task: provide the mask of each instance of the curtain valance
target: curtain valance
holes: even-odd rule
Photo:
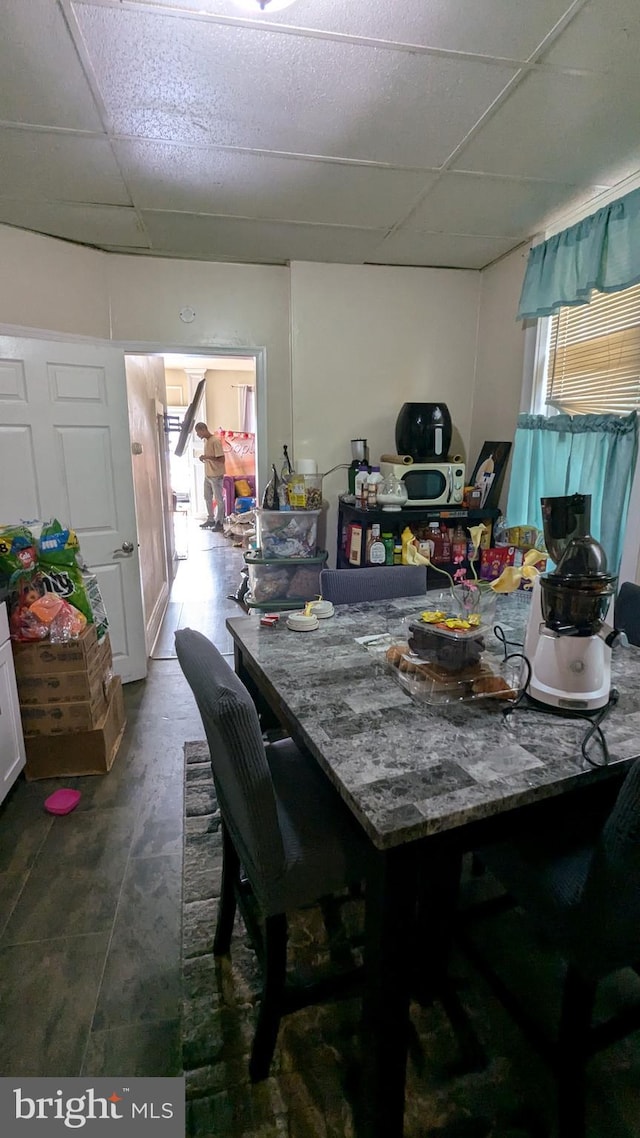
[[[548,316],[561,306],[588,304],[593,290],[601,292],[618,292],[640,282],[640,188],[602,207],[595,213],[537,245],[530,252],[518,312],[518,319]]]

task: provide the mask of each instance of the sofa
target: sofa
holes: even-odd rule
[[[255,497],[256,482],[255,475],[241,475],[237,476],[225,475],[223,479],[223,487],[224,507],[225,517],[235,512],[235,500],[237,496],[235,489],[235,482],[242,479],[249,483],[251,490],[251,496]]]

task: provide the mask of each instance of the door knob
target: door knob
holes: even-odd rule
[[[121,547],[113,551],[115,555],[122,552],[128,555],[134,552],[134,544],[129,541],[123,541]]]

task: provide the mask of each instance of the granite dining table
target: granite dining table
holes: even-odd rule
[[[389,641],[406,639],[408,621],[430,606],[428,597],[423,596],[340,606],[311,633],[288,630],[285,613],[274,627],[263,626],[256,614],[226,620],[234,643],[235,668],[260,706],[267,707],[320,766],[371,840],[371,864],[365,886],[365,986],[363,998],[363,1070],[356,1133],[363,1138],[402,1138],[411,977],[406,948],[415,938],[414,916],[419,879],[431,873],[434,880],[464,851],[529,826],[548,825],[547,810],[599,793],[601,781],[621,777],[628,762],[640,755],[640,648],[614,648],[611,677],[619,700],[603,724],[608,750],[608,763],[593,738],[585,758],[581,747],[588,725],[584,720],[518,707],[505,717],[503,702],[490,699],[434,706],[415,700],[397,683],[384,657]],[[485,639],[487,651],[497,660],[506,650],[492,629],[498,625],[512,652],[520,650],[530,597],[520,592],[498,598],[495,619]]]

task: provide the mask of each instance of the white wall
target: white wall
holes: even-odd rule
[[[286,267],[225,264],[106,254],[0,225],[0,324],[112,340],[140,348],[205,349],[209,347],[266,348],[266,392],[258,386],[258,410],[266,427],[266,444],[259,455],[262,486],[270,460],[280,462],[282,443],[291,443],[293,456],[317,458],[321,470],[350,460],[349,439],[362,435],[369,439],[372,459],[394,446],[395,419],[404,400],[446,399],[471,467],[485,438],[513,438],[521,391],[524,333],[515,316],[527,251],[518,250],[485,272],[300,263]],[[337,472],[325,481],[325,498],[333,501],[346,487],[346,472]],[[189,306],[196,314],[191,324],[181,321],[179,311]],[[335,549],[335,511],[329,521],[329,547]]]
[[[481,281],[477,271],[293,263],[291,267],[293,410],[294,457],[316,457],[321,471],[351,460],[350,438],[363,436],[369,440],[371,462],[377,464],[381,453],[395,451],[395,421],[404,401],[445,400],[466,449],[471,434],[478,310]],[[324,480],[324,497],[329,503],[326,538],[330,564],[335,564],[337,513],[334,502],[347,487],[347,471],[338,471]]]
[[[481,288],[478,333],[476,374],[468,466],[471,471],[484,441],[513,440],[520,403],[523,373],[525,334],[522,322],[516,321],[516,314],[528,253],[528,247],[516,250],[481,273]],[[501,496],[501,505],[506,504],[509,471],[508,469]]]
[[[110,333],[106,270],[107,254],[55,239],[0,225],[0,323],[17,327],[107,339]]]
[[[107,273],[111,304],[112,336],[115,341],[159,343],[170,351],[177,347],[186,349],[214,347],[266,349],[267,372],[265,385],[257,391],[258,425],[265,414],[267,446],[259,452],[261,484],[265,484],[270,454],[277,456],[283,433],[291,432],[291,386],[289,292],[289,269],[282,267],[196,262],[145,257],[108,255]],[[195,313],[194,321],[186,323],[180,319],[180,311],[189,306]]]

